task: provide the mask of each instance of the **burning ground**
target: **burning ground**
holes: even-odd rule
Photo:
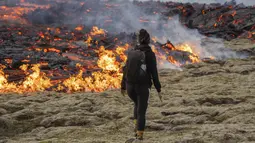
[[[148,114],[147,132],[145,136],[147,142],[255,142],[254,111],[254,53],[254,8],[242,5],[228,4],[223,5],[215,4],[204,5],[200,4],[187,4],[167,2],[128,2],[112,3],[105,1],[69,1],[47,0],[38,2],[33,0],[15,1],[7,1],[0,6],[0,85],[0,138],[2,142],[123,142],[132,136],[132,122],[131,118],[132,104],[127,97],[122,97],[118,91],[122,74],[121,68],[125,62],[128,49],[136,45],[136,31],[141,28],[146,28],[151,34],[152,39],[151,46],[157,57],[163,89],[164,103],[160,103],[153,89]]]
[[[15,33],[19,34],[26,28],[18,30],[18,29],[14,27],[10,29],[4,29],[2,34],[4,41],[2,44],[3,48],[1,50],[1,68],[0,92],[16,92],[21,93],[25,92],[46,91],[44,90],[72,92],[79,91],[93,91],[98,92],[110,89],[119,88],[122,75],[121,70],[126,58],[126,53],[129,47],[134,46],[134,34],[120,34],[109,38],[105,30],[93,27],[90,32],[84,33],[83,27],[75,27],[72,32],[69,33],[62,30],[63,35],[61,35],[60,29],[45,28],[45,31],[32,31],[34,33],[38,33],[35,36],[36,40],[28,41],[31,39],[22,39],[24,38],[29,38],[25,32],[22,36],[13,37],[7,34],[15,35]],[[200,58],[198,56],[188,44],[181,44],[174,46],[169,42],[165,44],[160,44],[154,37],[155,42],[153,42],[152,48],[157,55],[159,62],[162,66],[165,62],[169,62],[179,66],[183,64],[200,62]],[[28,44],[34,43],[34,45],[28,47],[21,45],[27,40]],[[60,35],[57,37],[51,34],[52,30]],[[27,31],[31,33],[31,27],[29,27]],[[125,39],[125,43],[121,42]],[[6,35],[8,38],[4,38]]]

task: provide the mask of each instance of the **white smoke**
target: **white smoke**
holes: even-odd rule
[[[188,44],[193,48],[193,52],[201,58],[205,58],[214,57],[218,59],[233,58],[238,57],[236,53],[225,48],[224,44],[222,39],[214,38],[209,38],[200,34],[197,30],[192,30],[185,27],[180,23],[179,16],[174,16],[169,19],[164,16],[163,17],[159,14],[150,15],[141,10],[141,7],[135,5],[131,3],[121,3],[124,5],[120,5],[119,12],[121,19],[118,21],[113,20],[114,29],[108,30],[110,32],[124,32],[128,33],[137,32],[139,29],[144,28],[150,33],[151,37],[157,37],[158,41],[163,44],[167,42],[167,40],[171,41],[174,45],[183,44]],[[103,14],[109,15],[105,13],[100,13],[100,15],[89,17],[84,15],[84,25],[91,24],[97,25],[100,27],[107,28],[104,25],[105,15]],[[175,66],[167,64],[163,68],[176,68]],[[150,22],[140,22],[141,17]]]
[[[241,58],[240,56],[236,54],[237,53],[226,48],[225,49],[224,40],[219,38],[207,37],[205,36],[200,34],[197,30],[189,29],[183,26],[179,21],[179,17],[177,16],[166,22],[165,26],[161,29],[157,29],[157,25],[146,26],[142,27],[146,29],[151,33],[152,37],[153,35],[159,37],[159,42],[164,43],[168,40],[175,45],[182,44],[187,44],[192,47],[193,52],[198,55],[201,59],[215,57],[216,59],[237,58]],[[166,64],[162,67],[165,68],[172,68],[176,69],[176,67],[166,62]],[[155,19],[156,21],[160,21],[159,19]]]

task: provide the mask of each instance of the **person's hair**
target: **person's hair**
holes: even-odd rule
[[[148,32],[144,29],[142,29],[139,31],[138,40],[140,44],[149,44],[150,42],[150,36]]]

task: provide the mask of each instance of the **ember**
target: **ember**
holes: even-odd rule
[[[80,31],[84,30],[83,29],[83,27],[81,26],[79,26],[75,28],[75,30]]]
[[[92,29],[92,30],[90,34],[91,35],[93,36],[98,35],[105,35],[105,30],[101,29],[97,28],[99,27],[94,26]]]

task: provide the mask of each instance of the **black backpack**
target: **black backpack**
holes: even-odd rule
[[[136,83],[134,84],[143,83],[147,83],[148,79],[147,68],[146,63],[146,59],[145,52],[140,50],[141,49],[135,48],[133,49],[132,49],[128,52],[127,61],[125,69],[126,73],[126,78],[128,83]]]

